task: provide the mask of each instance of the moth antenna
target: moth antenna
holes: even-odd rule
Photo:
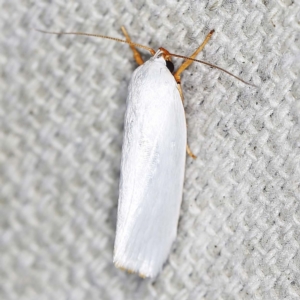
[[[33,28],[37,31],[42,33],[58,35],[78,35],[82,36],[95,37],[107,39],[112,40],[119,42],[128,44],[133,45],[136,47],[144,49],[148,51],[153,55],[155,54],[155,52],[152,48],[136,43],[128,42],[125,40],[120,39],[103,35],[89,33],[79,32],[59,32],[47,31]]]
[[[217,69],[222,71],[231,76],[244,83],[245,84],[255,87],[257,87],[257,86],[251,83],[245,81],[237,76],[222,68],[207,62],[200,60],[196,59],[192,59],[192,58],[176,54],[170,53],[168,54],[171,56],[172,56],[185,59],[190,60],[201,63],[206,65]]]

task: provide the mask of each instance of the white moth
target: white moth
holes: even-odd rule
[[[121,27],[127,41],[105,36],[77,32],[61,33],[41,31],[46,33],[61,34],[74,34],[100,37],[128,43],[133,51],[135,59],[140,66],[134,71],[128,90],[126,109],[123,145],[122,150],[121,175],[119,193],[117,227],[113,261],[117,267],[132,272],[137,273],[142,277],[156,277],[162,269],[163,264],[167,259],[176,236],[182,196],[186,155],[186,150],[190,156],[195,157],[187,146],[187,132],[182,93],[180,82],[180,75],[194,60],[219,69],[246,83],[246,82],[223,69],[205,62],[195,59],[196,55],[201,51],[209,40],[214,31],[211,31],[198,49],[189,57],[172,54],[162,47],[157,51],[143,45],[132,43],[124,27]],[[187,59],[173,75],[171,56]],[[145,48],[153,55],[145,64],[135,47]]]
[[[114,261],[115,265],[140,274],[145,277],[155,277],[161,270],[163,264],[167,258],[176,235],[183,185],[186,155],[187,134],[185,116],[180,94],[173,76],[166,66],[162,51],[158,50],[153,57],[135,70],[130,83],[126,109],[124,135],[122,151],[121,174],[119,194],[117,228],[114,253]]]

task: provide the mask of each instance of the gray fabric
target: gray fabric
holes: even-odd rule
[[[300,299],[300,212],[299,208],[300,160],[299,96],[300,44],[300,16],[299,1],[284,0],[272,1],[166,1],[117,1],[112,4],[108,1],[1,1],[0,18],[1,103],[0,108],[0,178],[1,182],[0,299],[278,299]],[[56,30],[93,32],[122,38],[120,25],[125,25],[134,41],[156,48],[162,46],[174,53],[190,55],[212,28],[217,31],[198,58],[215,64],[255,84],[257,88],[250,87],[217,70],[195,63],[182,75],[182,86],[185,98],[189,145],[198,158],[187,158],[185,185],[177,240],[162,272],[156,281],[144,280],[116,269],[112,262],[116,217],[123,120],[128,82],[135,66],[130,49],[127,45],[99,39],[69,36],[52,36],[36,32],[32,28]]]

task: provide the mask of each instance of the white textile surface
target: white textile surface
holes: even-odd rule
[[[300,0],[214,0],[194,1],[124,0],[114,1],[94,0],[90,1],[0,0],[0,258],[0,299],[39,299],[257,299],[300,299],[300,125]],[[126,27],[133,41],[157,48],[162,46],[172,52],[189,56],[213,28],[215,34],[198,58],[217,65],[256,85],[255,89],[217,70],[195,62],[183,73],[182,80],[188,128],[188,142],[197,159],[187,157],[185,183],[177,239],[162,272],[156,280],[143,279],[114,268],[112,261],[116,219],[123,124],[128,82],[136,65],[128,45],[102,39],[64,35],[58,36],[43,34],[32,29],[91,32],[122,38],[121,25]],[[182,60],[174,59],[177,68]],[[142,50],[146,59],[150,56]]]

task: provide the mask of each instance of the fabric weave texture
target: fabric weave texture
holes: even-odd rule
[[[289,0],[246,1],[237,0],[170,1],[145,0],[101,1],[32,1],[0,0],[0,102],[0,299],[19,299],[220,299],[300,299],[300,213],[299,200],[300,172],[300,2]],[[64,35],[56,36],[39,33],[32,28],[57,31],[78,31],[96,33],[123,38],[120,26],[125,26],[134,41],[154,48],[163,47],[174,53],[190,56],[212,28],[216,32],[198,58],[217,65],[255,84],[256,88],[244,84],[217,70],[194,62],[183,74],[182,81],[188,129],[188,144],[198,159],[187,157],[184,190],[177,239],[162,272],[155,281],[145,280],[117,269],[112,264],[116,220],[121,150],[127,87],[135,65],[129,45],[101,39]],[[174,59],[176,67],[180,65],[181,59]],[[150,55],[143,51],[146,60]]]

